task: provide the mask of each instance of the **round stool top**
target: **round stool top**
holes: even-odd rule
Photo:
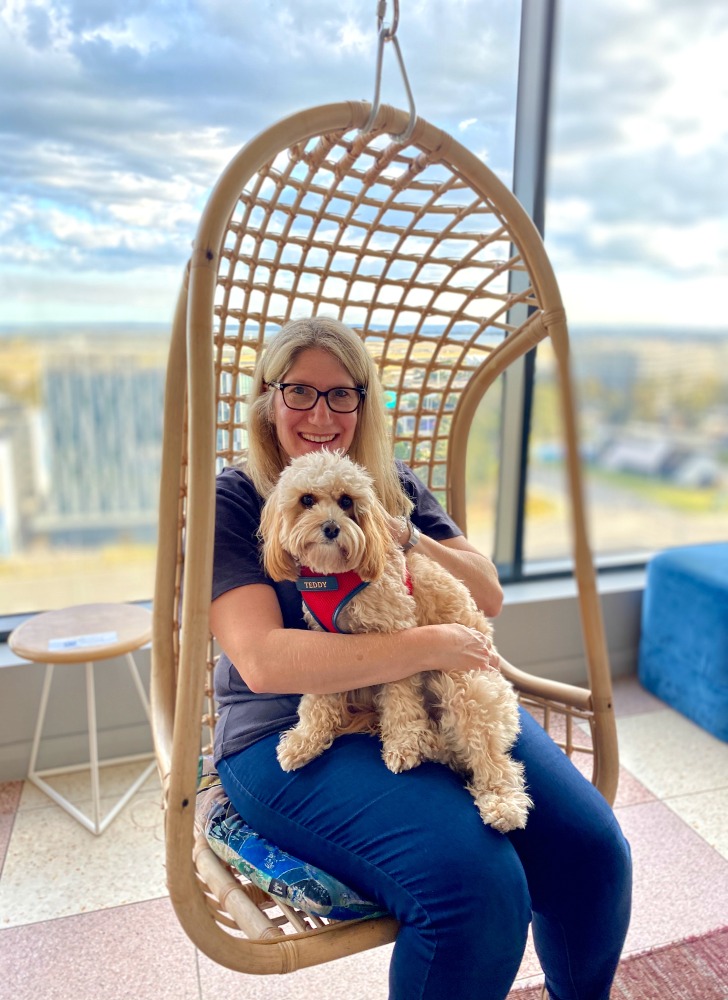
[[[150,611],[139,605],[100,603],[75,606],[39,614],[23,623],[10,634],[7,643],[16,655],[35,662],[58,663],[88,662],[114,657],[137,649],[150,641],[152,616]]]

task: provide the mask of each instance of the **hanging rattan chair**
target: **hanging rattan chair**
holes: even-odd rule
[[[478,158],[448,135],[419,118],[406,143],[389,138],[407,125],[406,113],[383,106],[365,135],[370,105],[346,101],[304,110],[268,128],[237,153],[213,190],[199,226],[174,319],[167,381],[153,645],[153,712],[156,747],[166,806],[167,878],[172,903],[187,934],[205,954],[227,967],[250,973],[286,973],[394,940],[397,923],[390,917],[330,923],[273,907],[272,898],[233,874],[195,833],[194,810],[199,753],[215,723],[210,674],[214,654],[209,628],[216,470],[243,457],[246,449],[246,395],[256,358],[266,339],[293,317],[323,313],[340,319],[360,333],[378,363],[391,410],[396,451],[431,488],[466,532],[465,461],[469,427],[483,394],[508,367],[545,338],[550,338],[558,370],[575,566],[589,686],[580,688],[531,676],[504,664],[524,703],[540,711],[545,722],[566,717],[564,749],[575,753],[575,734],[590,728],[594,783],[611,802],[616,789],[618,764],[610,679],[601,615],[585,528],[569,364],[567,328],[558,287],[538,233],[519,203]]]

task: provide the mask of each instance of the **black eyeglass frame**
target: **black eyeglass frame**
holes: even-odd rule
[[[321,397],[325,398],[327,406],[333,413],[347,413],[356,412],[367,394],[366,388],[359,386],[337,386],[325,391],[318,390],[316,387],[303,383],[283,383],[272,381],[265,383],[280,390],[286,407],[296,411],[303,412],[314,409]],[[303,388],[310,389],[316,393],[316,397],[310,406],[302,407],[296,407],[292,406],[287,402],[284,390],[292,386],[299,386]],[[340,389],[344,389],[350,392],[353,391],[357,393],[359,398],[355,407],[350,410],[335,409],[331,404],[329,397],[330,393],[335,392]]]

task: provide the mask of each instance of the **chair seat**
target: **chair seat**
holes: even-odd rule
[[[378,904],[361,898],[356,892],[325,872],[278,848],[256,833],[237,812],[225,793],[211,756],[201,756],[199,762],[195,822],[214,852],[225,862],[269,895],[313,916],[335,920],[349,920],[381,916],[385,913]]]

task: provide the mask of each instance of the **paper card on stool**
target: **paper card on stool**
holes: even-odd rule
[[[58,638],[49,640],[48,647],[50,651],[58,651],[97,646],[118,641],[118,634],[114,631],[100,633],[80,635],[62,638]]]

